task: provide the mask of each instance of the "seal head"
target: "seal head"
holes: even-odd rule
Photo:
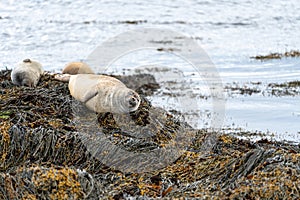
[[[132,112],[138,109],[139,106],[141,101],[140,96],[134,91],[130,89],[126,92],[128,93],[123,96],[125,96],[124,101],[122,104],[123,106],[123,110],[126,112]]]

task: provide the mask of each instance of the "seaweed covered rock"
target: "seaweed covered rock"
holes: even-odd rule
[[[264,140],[253,142],[239,139],[226,135],[221,135],[205,130],[194,130],[177,116],[153,105],[143,96],[141,105],[137,111],[122,115],[107,113],[96,114],[87,110],[84,105],[74,100],[70,95],[66,83],[55,81],[51,75],[47,74],[42,77],[36,88],[20,87],[15,86],[11,83],[9,70],[2,70],[0,76],[0,199],[126,199],[132,197],[146,199],[162,197],[166,198],[237,199],[254,199],[259,197],[268,199],[300,199],[300,146]],[[137,77],[118,77],[129,87],[138,91],[141,96],[153,95],[158,86],[151,75],[139,76]],[[166,159],[166,165],[160,165],[164,160],[153,161],[153,170],[143,170],[148,166],[132,155],[149,155],[154,152],[158,152],[159,157]],[[180,151],[164,155],[165,151],[158,151],[162,149],[175,149],[179,143]],[[215,139],[210,143],[210,148],[206,148],[209,139],[213,134]],[[142,170],[138,173],[132,170],[132,166]],[[115,153],[119,152],[133,152],[127,155]],[[138,80],[139,84],[135,87],[132,80]],[[129,167],[119,170],[120,166]],[[185,137],[193,140],[184,140]],[[105,155],[99,158],[98,154]],[[110,152],[105,152],[109,148]]]

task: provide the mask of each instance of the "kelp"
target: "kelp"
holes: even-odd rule
[[[274,83],[262,84],[261,82],[255,83],[257,82],[246,83],[242,84],[236,83],[227,84],[224,88],[228,96],[239,95],[244,95],[244,96],[249,95],[253,95],[274,96],[278,97],[287,96],[298,96],[300,93],[300,81],[296,80],[295,81],[291,81],[279,83]]]
[[[254,142],[240,139],[208,130],[194,130],[177,116],[157,107],[152,106],[147,97],[160,87],[150,75],[143,75],[127,77],[118,77],[128,84],[138,80],[139,84],[136,88],[131,85],[142,97],[142,103],[138,110],[125,116],[108,113],[101,113],[97,114],[84,110],[85,106],[70,97],[67,84],[54,80],[53,75],[47,74],[43,76],[36,88],[20,87],[13,85],[10,80],[10,70],[2,70],[0,76],[0,199],[126,199],[132,197],[143,199],[164,198],[239,199],[254,199],[258,198],[275,199],[300,199],[300,145],[295,145],[265,140]],[[151,170],[138,172],[127,170],[123,171],[107,165],[100,159],[94,157],[86,144],[85,137],[95,137],[88,134],[94,130],[98,130],[115,146],[137,153],[142,152],[147,153],[168,146],[172,147],[174,140],[181,134],[191,137],[191,141],[182,144],[182,150],[174,160],[165,166]],[[116,157],[120,160],[130,162],[132,158]],[[141,134],[145,137],[139,137],[137,133]]]
[[[300,57],[300,51],[296,50],[292,50],[284,53],[272,53],[265,55],[259,55],[251,57],[249,58],[263,61],[275,59],[290,58]]]

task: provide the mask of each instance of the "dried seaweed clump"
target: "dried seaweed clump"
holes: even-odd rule
[[[38,167],[28,169],[33,171],[32,181],[41,196],[48,196],[52,199],[79,199],[83,197],[83,192],[80,184],[77,180],[77,172],[72,169],[67,168],[55,169],[45,169]]]
[[[93,188],[93,184],[90,179],[89,174],[83,171],[67,167],[51,167],[31,166],[29,167],[21,166],[14,171],[14,173],[7,174],[3,173],[0,173],[0,187],[1,185],[0,198],[3,199],[61,199],[82,199],[87,197],[90,193]]]

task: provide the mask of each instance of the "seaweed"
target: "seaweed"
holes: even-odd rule
[[[267,55],[260,55],[249,57],[252,59],[260,60],[262,61],[275,59],[290,58],[300,57],[300,51],[296,50],[291,50],[291,51],[283,53],[271,53]]]
[[[147,23],[147,20],[126,20],[124,21],[118,21],[118,23],[122,24],[126,24],[135,25],[143,23]]]
[[[250,95],[254,95],[275,96],[279,97],[284,96],[296,96],[300,94],[300,81],[296,80],[292,81],[280,83],[273,83],[263,84],[259,82],[260,83],[244,83],[243,85],[235,82],[231,84],[227,84],[224,89],[226,92],[228,96],[239,95],[245,95],[243,96]]]
[[[121,199],[138,198],[142,199],[165,198],[238,199],[254,199],[258,198],[275,199],[300,199],[300,146],[278,142],[263,140],[255,142],[239,139],[232,136],[206,130],[194,130],[174,113],[172,114],[160,108],[153,107],[146,97],[159,87],[147,83],[137,86],[146,90],[138,90],[142,98],[142,103],[138,110],[125,116],[108,113],[81,112],[85,107],[70,96],[67,84],[54,80],[52,75],[45,73],[36,88],[20,87],[13,85],[10,80],[10,70],[2,70],[0,74],[0,172],[0,199]],[[181,134],[193,136],[191,142],[182,144],[183,148],[176,159],[168,165],[154,170],[140,172],[122,171],[106,165],[103,160],[95,158],[85,144],[83,133],[91,133],[95,129],[115,145],[129,151],[138,152],[149,152],[168,146],[172,147],[175,138]],[[141,78],[133,77],[122,78],[125,84]],[[123,162],[132,162],[131,158],[115,157]],[[155,84],[148,74],[144,80],[151,80]],[[84,122],[79,127],[78,120]]]

